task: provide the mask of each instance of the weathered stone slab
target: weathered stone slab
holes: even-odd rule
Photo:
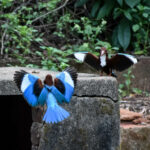
[[[117,101],[118,99],[118,87],[116,83],[116,79],[112,77],[99,77],[101,76],[95,77],[80,77],[79,75],[79,81],[76,88],[75,93],[74,95],[81,96],[99,96],[103,97],[102,96],[111,98],[113,101]]]
[[[116,150],[119,146],[119,128],[120,124],[119,117],[119,103],[114,103],[111,99],[107,98],[93,97],[78,97],[74,96],[71,101],[69,105],[67,104],[63,106],[64,108],[70,112],[70,117],[62,122],[62,123],[51,125],[53,124],[44,125],[41,140],[40,138],[39,150]]]
[[[100,77],[96,75],[90,74],[79,73],[78,76],[78,80],[76,89],[74,95],[81,96],[87,95],[88,96],[103,96],[108,97],[115,101],[119,100],[118,99],[118,93],[117,88],[116,79],[112,77]],[[24,70],[35,75],[39,77],[43,80],[47,74],[52,74],[53,77],[55,77],[58,72],[54,72],[46,70],[36,69],[27,68],[19,67],[2,67],[1,69],[0,67],[0,72],[1,76],[0,81],[0,95],[17,95],[21,94],[20,92],[13,81],[13,76],[15,72],[16,71],[20,70]]]

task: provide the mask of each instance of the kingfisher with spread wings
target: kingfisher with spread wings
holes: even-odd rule
[[[45,78],[44,81],[44,85],[42,82],[39,77],[38,77],[27,72],[23,70],[19,71],[16,71],[14,75],[14,80],[17,86],[21,91],[23,94],[23,96],[27,102],[30,106],[35,107],[39,105],[43,106],[46,102],[47,108],[47,109],[43,119],[46,123],[56,123],[60,122],[69,117],[70,114],[65,109],[58,105],[59,102],[60,104],[64,102],[69,103],[74,92],[74,89],[76,85],[77,79],[77,73],[75,69],[73,68],[67,68],[66,70],[58,74],[54,80],[53,81],[52,75],[48,74]]]
[[[89,52],[76,52],[68,56],[68,58],[74,58],[82,62],[86,63],[97,70],[101,72],[100,76],[101,74],[102,76],[104,71],[107,75],[108,75],[112,76],[117,77],[113,71],[115,70],[120,71],[122,71],[137,63],[138,61],[138,59],[131,55],[123,53],[118,53],[110,58],[108,58],[108,53],[106,48],[102,46],[99,52],[99,57]]]

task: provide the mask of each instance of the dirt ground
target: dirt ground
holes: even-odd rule
[[[121,127],[126,128],[132,128],[137,127],[150,126],[150,97],[134,96],[130,97],[127,97],[121,100],[120,103],[120,108],[123,109],[127,110],[127,111],[129,110],[130,112],[126,112],[126,118],[128,119],[121,120]],[[132,114],[132,112],[136,112],[138,114],[131,119],[128,118],[131,118]],[[125,114],[122,114],[120,110],[120,118]]]

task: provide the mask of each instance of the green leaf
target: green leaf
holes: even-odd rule
[[[100,9],[97,16],[97,19],[101,19],[108,16],[110,13],[115,3],[115,1],[113,0],[106,0],[104,4]]]
[[[34,52],[38,55],[38,56],[43,57],[43,53],[39,51]]]
[[[127,87],[131,84],[131,80],[125,80],[125,83]]]
[[[143,13],[143,17],[148,18],[148,13]]]
[[[134,54],[139,55],[145,54],[144,53],[144,51],[140,50],[139,51],[135,51]]]
[[[113,18],[114,20],[120,16],[122,12],[123,11],[119,8],[115,8],[113,12]]]
[[[39,38],[35,38],[36,43],[37,42],[39,42],[43,41],[43,39],[38,37]]]
[[[130,28],[129,24],[127,20],[123,20],[123,22],[122,20],[118,27],[118,40],[120,44],[123,48],[125,50],[126,50],[130,43],[131,35]]]
[[[79,0],[75,3],[74,7],[80,7],[87,3],[89,0]]]
[[[130,13],[128,12],[130,11],[124,11],[124,15],[127,19],[132,20],[132,17]]]
[[[128,6],[132,8],[137,5],[140,1],[141,0],[125,0],[125,2]]]
[[[118,35],[118,26],[114,28],[112,36],[112,40],[113,46],[115,46],[119,47],[120,46],[117,35]]]
[[[122,89],[124,88],[124,84],[119,84],[119,88]]]
[[[96,14],[101,3],[101,1],[95,1],[91,11],[91,15],[92,17],[96,17]]]
[[[132,91],[136,94],[142,95],[140,94],[142,94],[142,90],[141,90],[137,88],[132,88]]]
[[[117,1],[121,7],[123,4],[123,0],[117,0]]]
[[[135,32],[139,30],[140,26],[137,24],[136,24],[132,26],[132,30]]]
[[[85,27],[85,31],[84,29],[85,34],[90,35],[94,32],[92,32],[92,27],[90,25],[86,25]]]

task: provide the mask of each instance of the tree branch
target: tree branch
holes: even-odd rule
[[[32,23],[48,15],[61,9],[66,6],[69,0],[66,0],[63,5],[62,5],[59,7],[49,12],[47,12],[47,13],[40,16],[31,21],[31,23]]]
[[[23,3],[14,10],[13,12],[16,12],[22,7],[27,5],[32,1],[30,0],[25,3]]]
[[[5,29],[2,35],[1,42],[1,55],[5,54],[4,53],[3,51],[4,49],[4,40],[6,33],[7,29]]]

